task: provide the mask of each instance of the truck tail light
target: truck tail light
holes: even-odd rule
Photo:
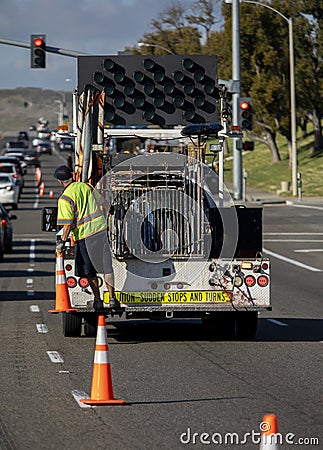
[[[73,277],[68,277],[66,281],[68,287],[71,288],[75,288],[77,284],[77,282],[75,278]]]
[[[256,280],[254,276],[250,275],[249,274],[246,278],[245,276],[245,283],[248,287],[252,287],[256,284]]]
[[[268,277],[264,275],[263,275],[259,277],[258,276],[257,282],[260,287],[266,287],[268,285],[269,281]]]
[[[85,288],[89,286],[89,283],[87,278],[80,278],[78,284],[79,282],[79,286],[83,288]]]

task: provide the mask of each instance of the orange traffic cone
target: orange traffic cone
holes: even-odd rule
[[[65,312],[72,311],[77,311],[77,309],[71,307],[70,299],[67,285],[66,280],[64,265],[63,253],[57,253],[56,258],[56,301],[54,310],[48,310],[48,312],[53,313]]]
[[[43,196],[44,194],[44,183],[43,181],[40,185],[39,190],[39,196]]]
[[[49,198],[54,198],[54,194],[53,190],[50,190],[49,194]]]
[[[127,403],[123,400],[115,400],[113,392],[112,379],[109,360],[109,356],[105,322],[105,316],[99,314],[98,321],[96,344],[92,379],[91,398],[89,399],[81,399],[80,401],[86,404],[93,405],[121,405]]]
[[[279,446],[281,435],[278,434],[277,418],[275,414],[266,414],[263,418],[263,420],[260,425],[261,433],[262,431],[261,439],[260,450],[278,450],[280,446]]]

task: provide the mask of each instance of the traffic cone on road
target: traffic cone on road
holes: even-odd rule
[[[126,403],[124,400],[118,400],[114,399],[111,371],[110,367],[108,346],[105,322],[105,316],[99,314],[98,321],[96,344],[92,380],[91,395],[90,399],[81,399],[80,402],[90,405],[122,405]]]
[[[54,198],[54,194],[53,190],[50,190],[49,194],[49,198]]]
[[[44,183],[43,181],[40,185],[39,190],[39,196],[43,196],[44,194]]]
[[[279,441],[278,429],[277,422],[277,418],[275,414],[266,414],[263,418],[263,420],[260,425],[261,435],[261,439],[260,450],[277,450],[280,448]]]
[[[54,313],[74,311],[77,311],[77,309],[71,307],[70,299],[67,285],[64,267],[64,262],[63,253],[57,253],[56,258],[56,295],[55,310],[50,310],[47,312]]]

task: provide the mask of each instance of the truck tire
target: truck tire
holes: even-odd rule
[[[84,332],[87,337],[95,337],[97,334],[97,330],[98,318],[96,314],[93,314],[85,316],[85,319]]]
[[[77,314],[71,313],[64,313],[62,314],[63,326],[63,335],[66,337],[78,337],[81,335],[82,321],[82,316]]]
[[[255,338],[257,332],[258,318],[258,311],[242,311],[236,313],[236,337],[239,339],[251,339]]]

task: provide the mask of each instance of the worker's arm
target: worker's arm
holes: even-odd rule
[[[71,230],[72,230],[72,225],[64,225],[63,228],[62,239],[63,241],[67,241],[68,238]]]

